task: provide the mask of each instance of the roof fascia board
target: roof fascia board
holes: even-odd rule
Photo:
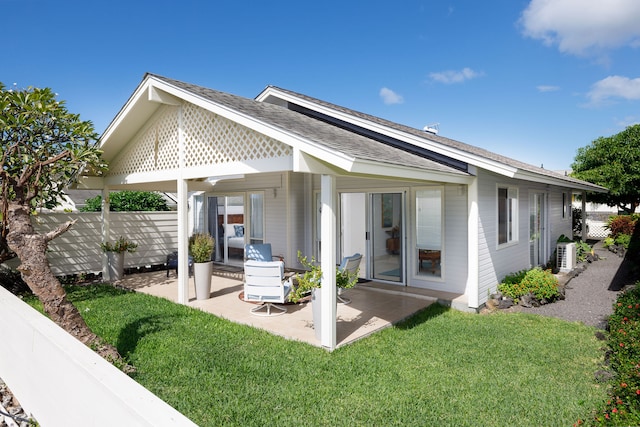
[[[415,145],[425,149],[433,151],[439,154],[445,155],[504,176],[512,176],[516,173],[517,169],[505,165],[491,160],[455,149],[427,139],[423,139],[385,126],[326,107],[304,99],[299,98],[287,93],[284,93],[272,87],[267,87],[255,100],[263,102],[270,96],[273,96],[289,102],[298,104],[304,107],[357,126],[400,140],[410,142]]]
[[[108,140],[134,107],[144,96],[147,92],[150,82],[151,76],[146,76],[142,83],[139,85],[109,125],[100,138],[100,146],[103,146],[105,141]]]
[[[461,184],[470,184],[475,177],[465,174],[450,174],[426,169],[422,169],[403,167],[395,165],[387,165],[376,162],[364,161],[356,161],[350,172],[359,174],[363,174],[384,177],[389,177],[412,180],[425,181],[431,181]]]
[[[577,182],[567,181],[560,179],[556,179],[552,177],[548,177],[523,171],[521,171],[514,176],[515,179],[519,179],[534,182],[551,185],[568,188],[575,190],[580,190],[603,193],[609,192],[606,188],[592,184],[586,182],[583,184]]]

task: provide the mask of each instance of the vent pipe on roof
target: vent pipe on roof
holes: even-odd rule
[[[423,128],[423,131],[433,134],[437,135],[439,131],[439,123],[435,123],[427,125]]]

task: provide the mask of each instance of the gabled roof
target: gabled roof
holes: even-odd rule
[[[400,177],[419,179],[435,179],[447,177],[456,182],[464,182],[470,177],[467,173],[412,153],[401,151],[380,142],[308,117],[282,107],[148,73],[131,97],[101,137],[101,146],[107,160],[113,159],[122,148],[121,144],[131,139],[141,124],[148,120],[161,103],[176,103],[187,101],[281,141],[328,164],[349,172],[376,175],[397,171]]]
[[[425,132],[280,88],[269,86],[254,100],[153,74],[147,73],[139,86],[108,127],[100,139],[100,145],[107,161],[114,159],[126,144],[162,104],[178,105],[183,102],[189,102],[290,145],[297,152],[312,156],[327,165],[353,173],[461,183],[468,182],[476,166],[515,178],[564,186],[579,190],[594,191],[606,191],[606,189],[502,156],[473,146]]]
[[[471,145],[380,118],[285,89],[274,86],[268,86],[255,99],[282,105],[297,105],[305,109],[314,111],[324,116],[329,116],[337,120],[349,123],[354,126],[363,128],[414,144],[417,146],[454,159],[507,176],[526,180],[568,186],[579,190],[606,192],[606,188],[567,176],[553,171],[538,167]]]

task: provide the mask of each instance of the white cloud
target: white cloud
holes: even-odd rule
[[[459,71],[450,70],[439,72],[430,73],[429,76],[433,81],[446,84],[462,83],[462,82],[478,77],[483,74],[466,67]]]
[[[392,90],[384,87],[380,90],[379,94],[385,104],[389,105],[394,104],[400,104],[404,102],[403,97]]]
[[[640,78],[631,79],[623,76],[609,76],[593,84],[587,95],[590,105],[595,106],[605,103],[611,99],[618,98],[629,100],[640,100]]]
[[[540,85],[536,87],[539,92],[552,92],[560,90],[560,87],[556,86],[548,85]]]
[[[578,55],[596,54],[611,49],[626,45],[637,48],[640,41],[640,1],[636,0],[531,0],[528,6],[522,13],[520,20],[524,35],[536,39],[541,39],[546,45],[557,45],[561,52]]]

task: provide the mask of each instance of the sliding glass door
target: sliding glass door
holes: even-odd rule
[[[371,220],[369,233],[370,239],[370,254],[369,259],[372,279],[404,283],[404,270],[403,266],[404,252],[404,233],[402,221],[404,217],[404,199],[402,193],[372,193],[370,197],[371,205]]]

